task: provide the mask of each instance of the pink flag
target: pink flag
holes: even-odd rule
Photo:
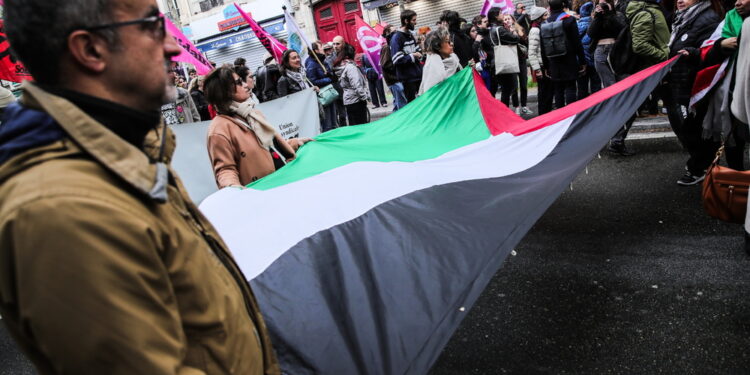
[[[190,41],[169,19],[165,18],[165,22],[167,30],[173,36],[175,40],[180,46],[182,51],[179,55],[172,57],[172,61],[177,61],[189,63],[194,65],[198,74],[203,75],[208,74],[213,68],[209,61],[205,57]]]
[[[357,16],[356,17],[357,38],[361,47],[374,69],[378,72],[379,76],[382,76],[382,69],[380,65],[380,52],[385,41],[382,36],[365,23],[361,17]]]
[[[243,11],[237,3],[234,4],[241,16],[246,20],[263,46],[268,50],[278,63],[281,63],[281,57],[283,53],[287,48],[257,24],[248,14]]]
[[[514,11],[513,3],[512,0],[485,0],[483,7],[480,13],[482,15],[487,15],[488,11],[492,8],[501,8],[501,13],[506,14],[512,14]]]

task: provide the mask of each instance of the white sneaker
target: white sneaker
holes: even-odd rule
[[[515,112],[518,115],[522,114],[521,113],[521,107],[516,107]]]
[[[533,114],[533,111],[528,108],[529,107],[524,106],[522,109],[522,113],[528,115]]]

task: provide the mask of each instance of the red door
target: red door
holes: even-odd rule
[[[314,5],[314,14],[318,35],[321,41],[326,42],[332,41],[335,36],[340,35],[344,38],[346,42],[353,45],[358,53],[362,52],[356,37],[355,16],[363,17],[358,0],[327,0]]]

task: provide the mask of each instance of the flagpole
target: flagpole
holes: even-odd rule
[[[311,46],[307,45],[308,49],[312,52],[314,52],[312,54],[316,61],[317,61],[324,71],[324,74],[327,74],[327,70],[324,64],[322,63],[317,55],[316,51],[312,50]],[[284,13],[291,18],[291,14],[288,14],[285,4],[282,8]],[[301,41],[305,42],[305,39]]]

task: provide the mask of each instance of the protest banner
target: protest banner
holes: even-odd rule
[[[382,77],[382,69],[380,65],[380,52],[382,47],[385,43],[385,39],[368,25],[364,21],[363,19],[356,15],[355,22],[357,30],[357,38],[364,53],[370,62],[371,66],[378,72],[379,77]]]
[[[282,44],[258,25],[256,21],[249,15],[243,11],[237,3],[234,4],[240,14],[247,22],[265,49],[273,56],[276,61],[280,63],[283,52],[287,50],[287,47]]]
[[[172,166],[178,173],[191,198],[197,203],[201,202],[204,198],[218,190],[207,150],[207,133],[210,121],[185,124],[169,126],[176,137],[177,146],[172,161]],[[272,101],[261,103],[256,106],[285,139],[301,137],[315,138],[320,132],[320,123],[318,113],[317,95],[311,88]]]
[[[488,11],[492,8],[501,8],[501,13],[506,14],[513,14],[514,10],[513,4],[512,0],[485,0],[484,4],[480,13],[482,16],[487,15]]]
[[[9,41],[4,31],[4,25],[0,19],[0,79],[19,83],[25,80],[32,80],[32,76],[20,61],[19,61],[12,55]]]
[[[175,40],[181,48],[181,52],[179,55],[172,57],[172,61],[176,61],[189,63],[195,66],[196,72],[200,75],[208,74],[213,68],[209,61],[171,21],[167,18],[165,18],[165,24],[168,32],[173,36]]]

